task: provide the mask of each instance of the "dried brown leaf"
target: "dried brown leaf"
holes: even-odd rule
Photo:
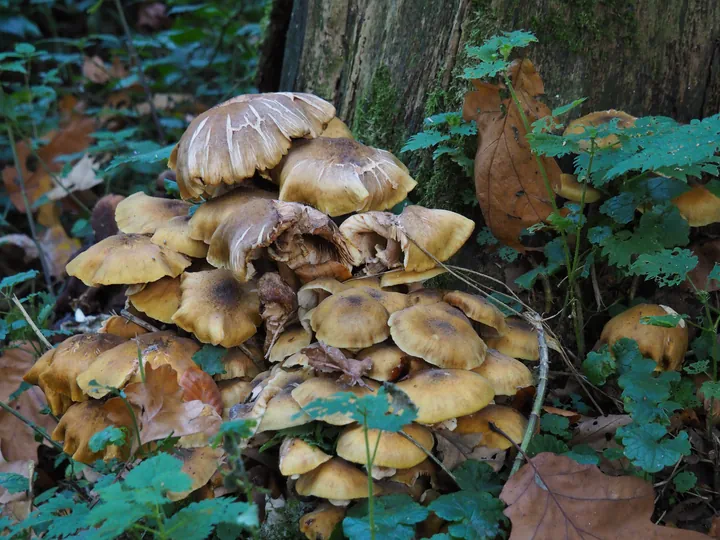
[[[319,342],[300,350],[301,354],[306,354],[310,366],[319,371],[327,373],[342,373],[339,379],[340,382],[351,385],[364,385],[362,378],[365,375],[372,369],[372,361],[369,357],[359,360],[347,357],[340,349]]]
[[[652,485],[637,477],[625,476],[613,477],[605,475],[595,465],[582,465],[570,458],[549,453],[542,453],[534,458],[506,483],[500,497],[508,506],[504,512],[512,522],[511,540],[532,538],[536,540],[575,539],[608,539],[623,538],[681,540],[698,540],[710,538],[700,533],[655,525],[650,519],[653,511],[654,495]]]
[[[91,57],[85,56],[83,61],[82,72],[83,76],[90,80],[92,82],[98,84],[105,84],[110,78],[109,73],[102,59],[98,55]]]
[[[51,274],[58,279],[65,274],[65,267],[72,256],[81,246],[80,240],[69,237],[61,225],[56,225],[47,229],[40,238],[39,241],[48,260]]]
[[[296,293],[282,278],[277,272],[267,272],[258,280],[258,293],[261,307],[260,315],[265,323],[266,335],[263,352],[268,353],[278,336],[289,323],[297,319],[298,302]]]

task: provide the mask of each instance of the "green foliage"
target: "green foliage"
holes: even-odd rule
[[[661,425],[654,423],[633,425],[618,428],[617,434],[621,439],[625,448],[624,453],[634,464],[643,470],[652,473],[658,472],[668,466],[672,466],[683,456],[689,455],[691,449],[687,433],[681,432],[674,438],[667,436],[667,430]]]
[[[37,277],[38,273],[36,270],[31,270],[29,271],[23,272],[10,276],[3,278],[0,282],[0,291],[5,292],[13,287]]]
[[[205,344],[200,350],[193,355],[192,359],[201,369],[210,375],[217,375],[226,373],[224,365],[222,361],[228,351],[226,348]]]
[[[331,453],[335,447],[335,442],[341,431],[340,427],[327,424],[323,422],[310,422],[302,425],[279,430],[265,443],[260,448],[261,453],[262,452],[280,444],[287,438],[299,438],[312,446],[318,447],[327,453]]]
[[[682,471],[673,477],[673,483],[675,490],[679,493],[685,493],[689,491],[695,487],[697,483],[697,478],[695,474],[691,472],[686,471]]]
[[[541,419],[541,429],[544,431],[564,439],[569,439],[571,435],[569,429],[570,422],[568,418],[564,416],[553,414],[544,414]]]
[[[496,538],[501,531],[504,524],[508,521],[503,512],[504,506],[502,502],[490,494],[477,491],[463,491],[441,496],[430,504],[429,509],[439,517],[451,523],[448,530],[452,538],[461,538],[471,540],[490,540]]]
[[[0,475],[0,487],[6,489],[10,494],[14,494],[28,491],[30,486],[28,478],[16,473],[6,473],[2,472]]]
[[[90,439],[88,445],[92,452],[99,452],[105,449],[109,445],[122,446],[126,444],[128,434],[126,428],[118,428],[114,426],[109,426],[94,434]]]
[[[616,370],[616,365],[615,360],[606,346],[602,346],[597,352],[591,351],[587,356],[582,365],[583,372],[591,383],[597,385],[604,385],[608,377],[614,374]]]
[[[675,328],[686,316],[675,313],[676,314],[669,314],[661,316],[645,316],[640,319],[640,324],[669,328]]]
[[[503,485],[498,476],[491,466],[484,462],[471,460],[466,460],[455,469],[453,473],[460,488],[465,491],[471,491],[486,492],[494,495],[498,495],[502,489]]]
[[[647,279],[653,279],[660,287],[669,286],[677,286],[684,282],[687,278],[688,273],[694,269],[698,263],[698,258],[690,250],[677,248],[672,250],[664,249],[657,253],[651,255],[647,254],[641,254],[631,266],[630,271],[635,275],[643,276]]]
[[[414,525],[424,520],[428,515],[428,509],[414,501],[408,494],[382,496],[374,500],[374,533],[380,538],[395,538],[403,540],[412,540],[415,536],[415,530]],[[368,514],[368,501],[363,501],[352,509],[342,523],[344,533],[351,540],[367,539],[371,537],[371,526]]]

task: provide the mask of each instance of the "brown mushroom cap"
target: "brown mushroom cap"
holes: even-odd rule
[[[299,526],[300,531],[305,535],[308,540],[329,540],[333,532],[338,525],[345,517],[345,508],[326,503],[321,505],[312,512],[306,514],[300,519]]]
[[[92,246],[69,262],[66,267],[68,275],[76,277],[89,286],[148,283],[156,281],[166,276],[176,277],[190,265],[190,260],[185,256],[152,243],[150,237],[132,234],[111,236]]]
[[[184,499],[191,493],[201,488],[207,484],[220,467],[224,453],[222,449],[218,448],[212,448],[207,446],[192,448],[176,448],[173,453],[175,457],[180,459],[183,463],[181,472],[190,477],[191,481],[190,489],[182,492],[168,492],[167,496],[170,501],[178,501]]]
[[[205,192],[208,186],[217,186],[221,184],[236,184],[255,175],[256,171],[263,173],[276,166],[290,147],[291,139],[304,137],[311,138],[317,137],[334,116],[335,110],[331,104],[311,94],[295,93],[268,93],[238,96],[218,105],[199,115],[192,121],[171,154],[168,166],[176,172],[178,186],[183,198],[197,198]]]
[[[125,338],[105,333],[103,334],[81,334],[68,338],[56,347],[46,352],[23,377],[25,382],[37,385],[47,393],[47,389],[52,394],[59,394],[69,399],[61,399],[55,395],[49,403],[53,412],[56,416],[62,415],[71,402],[83,402],[88,400],[88,396],[77,383],[77,377],[93,363],[99,354],[111,349],[126,341]]]
[[[436,267],[431,269],[419,272],[415,271],[395,270],[383,273],[381,277],[381,287],[390,287],[398,285],[422,282],[432,278],[443,274],[448,271],[441,267]]]
[[[487,406],[494,399],[494,392],[489,381],[483,377],[471,371],[452,369],[433,369],[420,371],[411,374],[397,384],[398,388],[407,394],[418,408],[418,416],[416,421],[423,424],[433,424],[454,418],[471,414]]]
[[[681,320],[676,328],[668,328],[642,324],[640,319],[651,316],[664,316],[677,313],[667,306],[651,304],[639,304],[614,317],[608,321],[603,329],[600,339],[601,343],[607,343],[610,348],[621,338],[633,339],[637,342],[640,352],[645,356],[653,359],[658,365],[658,370],[678,370],[682,364],[688,348],[688,328],[685,322]]]
[[[351,131],[345,123],[337,117],[334,117],[327,125],[327,126],[320,136],[326,138],[335,138],[354,139]]]
[[[368,434],[371,449],[377,448],[373,466],[397,469],[406,469],[416,466],[427,458],[427,453],[399,433],[386,432],[375,429],[369,429]],[[338,456],[351,462],[367,465],[364,430],[362,426],[357,425],[347,427],[338,438],[336,451]],[[424,427],[416,424],[409,424],[402,429],[430,453],[433,449],[434,439],[431,431]],[[377,440],[380,436],[379,444]]]
[[[260,369],[253,360],[253,359],[240,348],[230,348],[221,360],[225,373],[223,374],[217,374],[213,376],[216,380],[223,380],[239,378],[243,378],[249,380],[255,377],[260,373]]]
[[[482,365],[471,370],[485,377],[491,384],[496,395],[506,395],[511,396],[516,394],[519,389],[535,385],[532,373],[523,363],[494,349],[488,349],[485,359]]]
[[[354,349],[367,347],[383,341],[391,334],[388,325],[388,313],[381,303],[371,297],[367,292],[356,289],[349,289],[338,293],[322,301],[318,307],[313,310],[311,320],[312,328],[318,340],[330,346]]]
[[[672,200],[672,204],[676,206],[682,215],[688,222],[691,227],[700,227],[720,222],[720,198],[715,195],[703,186],[697,185]]]
[[[122,200],[115,209],[115,218],[119,230],[126,234],[154,234],[157,228],[163,226],[173,218],[187,215],[191,205],[184,201],[149,196],[142,192],[137,192]]]
[[[351,138],[320,138],[296,142],[281,163],[272,172],[273,179],[280,185],[280,200],[308,204],[331,216],[374,210],[385,210],[404,200],[416,184],[404,164],[389,152],[365,146]]]
[[[104,321],[103,325],[98,329],[98,333],[106,333],[130,339],[142,334],[148,333],[148,330],[129,320],[119,315],[113,315]]]
[[[488,347],[493,348],[504,354],[514,358],[518,358],[531,361],[535,361],[539,360],[539,346],[537,334],[531,325],[520,319],[506,318],[507,330],[503,336],[492,335],[483,335],[483,336]]]
[[[482,433],[482,438],[479,446],[501,450],[510,448],[514,445],[500,434],[491,430],[489,425],[490,421],[512,438],[513,442],[519,445],[523,439],[528,422],[524,416],[513,408],[499,405],[489,405],[483,409],[473,414],[457,418],[457,426],[454,432],[461,435]]]
[[[330,295],[340,292],[348,288],[348,285],[333,278],[325,277],[316,279],[305,284],[299,289],[297,295],[299,307],[305,310],[309,310],[315,308],[319,303]]]
[[[270,350],[268,358],[270,362],[275,363],[282,361],[310,345],[313,336],[301,326],[294,326],[281,333]]]
[[[458,291],[453,291],[446,294],[443,298],[445,302],[459,309],[468,317],[473,320],[495,329],[501,336],[507,331],[507,327],[504,314],[491,302],[480,296]]]
[[[372,393],[375,391],[361,386],[352,386],[341,383],[333,379],[322,377],[314,377],[307,380],[295,388],[291,393],[292,397],[301,408],[307,407],[312,401],[323,398],[327,398],[339,392],[350,392],[359,397],[363,397]],[[329,424],[339,426],[347,425],[355,421],[347,414],[339,413],[328,415],[317,417],[317,419]],[[365,381],[372,387],[378,386],[370,381]]]
[[[297,493],[302,496],[313,496],[334,501],[344,501],[367,498],[368,494],[368,481],[366,475],[360,470],[341,458],[333,458],[310,472],[300,476],[295,486]],[[379,495],[382,491],[380,486],[373,486],[373,493]]]
[[[585,203],[594,203],[602,199],[603,193],[586,183],[580,183],[575,175],[562,173],[559,176],[559,183],[553,185],[553,191],[561,197],[574,202],[582,202],[583,185],[585,190],[585,195],[584,199]]]
[[[408,296],[402,293],[389,291],[378,288],[363,286],[354,286],[351,288],[361,290],[367,293],[371,297],[376,300],[391,314],[395,312],[406,308],[410,306],[410,302]]]
[[[416,305],[422,305],[441,303],[447,291],[438,289],[423,289],[425,288],[408,293],[409,302],[411,306]]]
[[[619,119],[617,127],[626,128],[634,126],[636,118],[622,111],[611,109],[606,111],[600,111],[594,112],[572,121],[569,123],[564,132],[564,136],[572,134],[581,134],[585,132],[586,127],[596,127],[610,122],[615,119]],[[616,135],[610,135],[596,139],[595,144],[597,148],[604,148],[612,146],[618,143],[618,139]],[[580,143],[581,148],[587,149],[591,146],[589,140],[581,140]]]
[[[222,402],[223,409],[222,420],[229,420],[229,411],[236,404],[244,402],[250,395],[252,391],[252,383],[239,379],[230,379],[217,382]]]
[[[153,243],[194,258],[205,258],[208,251],[208,247],[204,242],[190,238],[189,233],[189,216],[179,216],[171,219],[157,228],[151,239]]]
[[[279,457],[279,465],[280,473],[284,476],[291,476],[307,473],[333,458],[316,446],[312,446],[299,438],[287,438],[283,442],[280,448]]]
[[[355,355],[358,360],[369,358],[372,363],[372,369],[366,374],[369,378],[379,381],[393,381],[399,378],[402,373],[409,367],[409,357],[397,346],[385,343],[381,343],[361,350]]]
[[[128,298],[131,304],[137,309],[152,318],[167,324],[172,324],[172,317],[179,307],[181,295],[180,290],[181,277],[166,277],[152,283],[148,283],[142,290],[133,294],[128,294]]]
[[[484,360],[487,347],[462,312],[444,303],[418,305],[393,313],[389,319],[390,333],[397,346],[409,355],[421,358],[434,365],[445,368],[458,369],[471,369],[481,365]]]
[[[267,407],[264,413],[257,430],[257,434],[268,431],[276,431],[306,424],[312,421],[311,417],[303,412],[297,401],[293,398],[292,393],[299,385],[298,383],[302,384],[302,380],[299,379],[284,386],[282,390],[268,401]]]
[[[229,348],[240,345],[256,333],[256,328],[261,324],[259,299],[255,282],[239,283],[228,270],[212,270],[199,272],[186,273],[182,275],[181,290],[182,295],[180,306],[172,318],[173,322],[183,329],[194,334],[196,338],[202,342]]]

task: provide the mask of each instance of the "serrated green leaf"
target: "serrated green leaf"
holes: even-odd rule
[[[720,382],[716,381],[706,381],[701,384],[700,391],[706,399],[714,398],[715,399],[720,399]]]
[[[635,275],[643,276],[647,279],[653,279],[660,287],[681,285],[687,278],[687,274],[697,266],[698,262],[698,258],[688,249],[675,248],[674,250],[665,249],[653,254],[642,254],[637,259],[630,267],[630,272]]]
[[[715,263],[713,267],[713,268],[709,274],[707,279],[708,283],[713,280],[720,282],[720,265],[719,263]]]
[[[607,200],[600,206],[600,211],[611,218],[617,223],[622,224],[630,223],[634,219],[637,203],[633,194],[629,192],[624,192]]]
[[[695,362],[684,366],[683,369],[685,372],[691,375],[704,374],[708,373],[710,368],[710,359],[703,359]]]
[[[533,436],[527,449],[527,453],[532,457],[543,452],[551,452],[557,454],[563,454],[569,451],[568,445],[563,441],[552,435],[546,434],[537,434]]]
[[[222,361],[228,351],[228,349],[222,347],[205,344],[200,350],[193,355],[192,359],[201,369],[210,375],[214,375],[225,374],[226,372],[224,365]]]
[[[666,314],[668,315],[656,316],[644,316],[640,318],[640,324],[668,328],[673,328],[677,327],[679,323],[687,317],[686,315],[674,314]]]
[[[625,455],[636,466],[649,473],[659,472],[666,467],[674,465],[681,457],[689,455],[691,449],[687,433],[682,431],[674,438],[669,437],[665,428],[657,423],[638,424],[634,423],[617,429],[617,434],[622,440]]]
[[[159,147],[159,145],[153,145],[157,148],[146,149],[148,150],[134,152],[130,154],[115,156],[110,163],[104,170],[104,172],[110,171],[122,165],[137,163],[146,164],[159,162],[168,160],[175,145],[171,145],[164,147]]]
[[[589,352],[582,364],[583,373],[587,376],[589,381],[595,385],[604,385],[608,377],[612,375],[616,372],[616,364],[615,360],[610,353],[606,346],[595,352],[596,351]]]
[[[695,474],[691,472],[687,471],[682,471],[673,477],[673,483],[677,492],[679,493],[683,493],[687,492],[695,487],[697,483],[697,478]]]
[[[570,458],[581,464],[599,465],[600,460],[598,452],[588,445],[576,445],[567,452],[561,455]]]
[[[461,76],[462,78],[471,80],[478,79],[485,79],[494,77],[500,73],[505,71],[509,66],[509,63],[503,60],[496,60],[491,62],[484,62],[475,66],[465,68]]]
[[[0,487],[4,488],[11,494],[21,493],[27,491],[30,487],[28,478],[16,473],[10,473],[0,472]]]
[[[672,401],[677,403],[683,409],[695,408],[701,405],[696,395],[696,388],[694,382],[689,378],[683,378],[680,380],[671,384],[671,397]]]
[[[498,476],[491,466],[484,462],[472,460],[466,460],[453,471],[458,485],[463,491],[474,491],[491,493],[495,495],[499,494],[502,489],[503,485]]]
[[[109,445],[124,446],[127,441],[127,430],[124,428],[120,428],[113,426],[109,426],[96,433],[90,438],[88,445],[92,452],[99,452],[105,449]]]
[[[569,429],[570,422],[568,418],[564,416],[553,414],[544,414],[541,418],[541,422],[540,426],[542,431],[550,433],[564,439],[568,439],[571,435]]]
[[[402,148],[401,153],[434,147],[442,142],[450,140],[450,135],[444,134],[437,130],[432,129],[430,130],[424,131],[411,136]]]
[[[385,496],[374,499],[374,515],[375,533],[377,538],[391,538],[401,540],[412,540],[415,536],[415,530],[414,525],[424,520],[429,514],[428,509],[414,501],[409,495],[403,494]],[[363,500],[343,521],[343,531],[350,540],[364,540],[371,537],[370,523],[367,513],[367,502]]]
[[[33,279],[38,276],[39,272],[35,270],[31,270],[12,275],[4,278],[0,282],[0,290],[6,289],[17,285]]]
[[[565,105],[556,108],[551,111],[551,116],[556,117],[563,115],[569,112],[579,106],[587,100],[587,98],[579,98]]]
[[[165,524],[166,529],[174,532],[169,537],[178,540],[202,540],[211,537],[213,529],[222,522],[237,525],[246,530],[257,527],[259,523],[257,507],[245,502],[237,502],[230,498],[222,497],[223,498],[208,499],[190,504],[173,515]]]
[[[476,236],[476,240],[479,245],[484,246],[486,245],[489,246],[495,245],[499,243],[498,239],[494,236],[488,227],[483,227]]]
[[[503,513],[504,505],[501,501],[489,494],[475,491],[468,492],[462,491],[455,493],[442,495],[430,504],[429,509],[439,517],[452,523],[448,529],[453,538],[461,538],[471,540],[492,540],[498,536],[508,521]]]
[[[254,419],[241,419],[237,420],[226,421],[222,423],[217,434],[213,437],[212,446],[217,447],[225,437],[231,437],[237,440],[247,439],[255,433],[253,429],[255,426],[257,421]]]
[[[601,244],[605,241],[612,236],[612,228],[605,226],[598,226],[588,229],[588,239],[591,243],[596,245]]]

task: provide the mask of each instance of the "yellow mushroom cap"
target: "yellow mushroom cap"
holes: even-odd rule
[[[337,117],[334,117],[327,125],[326,129],[321,133],[321,137],[328,138],[335,138],[354,139],[351,131],[345,123]]]
[[[585,132],[586,127],[596,127],[610,122],[615,119],[618,119],[618,127],[622,128],[626,128],[634,126],[636,118],[622,111],[611,109],[606,111],[600,111],[594,112],[572,121],[569,123],[564,132],[565,136],[572,134],[581,134]],[[617,135],[610,135],[596,139],[595,144],[597,148],[605,148],[617,144],[618,140]],[[589,139],[580,141],[581,148],[588,149],[590,145]]]
[[[191,264],[188,258],[180,254],[152,243],[151,238],[141,235],[131,234],[111,236],[92,246],[69,262],[66,267],[68,275],[76,277],[88,286],[134,284],[153,282],[167,276],[176,277]]]
[[[269,431],[276,431],[306,424],[312,421],[312,418],[303,411],[295,399],[293,398],[292,393],[298,386],[301,379],[285,385],[282,390],[269,400],[267,407],[258,426],[257,433]]]
[[[196,338],[202,342],[229,348],[240,345],[256,333],[256,329],[261,323],[259,298],[255,282],[241,283],[234,279],[233,275],[228,270],[213,270],[183,274],[181,284],[181,305],[172,318],[173,322],[183,329],[194,334]]]
[[[385,307],[389,314],[406,308],[410,306],[408,295],[402,293],[389,291],[378,288],[363,286],[354,286],[351,288],[362,290]]]
[[[494,392],[489,381],[483,377],[471,371],[452,369],[433,369],[414,372],[397,384],[398,388],[407,394],[418,408],[418,416],[416,421],[423,424],[433,424],[454,418],[474,413],[488,405],[494,399]]]
[[[522,320],[510,318],[506,319],[507,331],[501,336],[491,335],[483,336],[488,347],[493,348],[502,353],[511,357],[532,361],[539,361],[539,347],[537,335],[535,331],[529,324]]]
[[[282,361],[310,345],[313,336],[301,326],[294,326],[281,333],[270,350],[268,358],[270,362],[275,363]]]
[[[182,492],[168,492],[167,496],[170,501],[178,501],[184,499],[191,493],[201,488],[207,484],[220,467],[224,453],[222,449],[218,448],[212,448],[208,446],[203,446],[192,448],[175,448],[172,454],[183,462],[181,472],[190,477],[191,481],[190,489]]]
[[[377,429],[369,429],[368,434],[371,449],[378,448],[372,466],[399,469],[406,469],[416,466],[427,458],[427,453],[399,433],[381,431]],[[338,439],[336,451],[338,456],[351,462],[367,465],[364,431],[362,425],[347,426]],[[434,439],[431,431],[424,427],[416,424],[409,424],[402,429],[430,453],[434,445]],[[377,440],[380,436],[379,444]]]
[[[333,532],[338,525],[345,517],[345,508],[326,503],[321,505],[313,511],[302,516],[299,523],[299,529],[305,535],[308,540],[329,540]]]
[[[230,348],[221,360],[225,373],[217,374],[213,376],[216,380],[225,380],[238,378],[242,378],[249,380],[255,377],[260,373],[260,369],[256,364],[254,360],[240,348]]]
[[[328,296],[342,291],[348,288],[348,285],[330,277],[322,277],[309,282],[302,286],[298,291],[297,295],[299,307],[306,310],[314,308],[323,300]]]
[[[589,185],[578,182],[575,175],[562,173],[559,176],[559,183],[553,185],[553,191],[559,196],[574,202],[582,202],[583,185],[585,190],[585,203],[593,203],[599,201],[602,197],[602,192]]]
[[[388,325],[388,313],[381,303],[374,299],[366,292],[356,289],[349,289],[333,295],[323,301],[312,311],[311,324],[318,340],[330,346],[354,349],[367,347],[385,340],[391,334]]]
[[[720,222],[720,198],[715,195],[703,186],[693,186],[690,190],[680,195],[672,200],[672,204],[676,206],[681,214],[688,222],[691,227],[698,227]]]
[[[98,329],[98,333],[106,333],[130,339],[142,334],[148,333],[148,330],[129,320],[119,315],[113,315],[104,321],[103,325]]]
[[[228,193],[212,199],[200,205],[189,220],[189,234],[190,238],[209,244],[212,236],[221,223],[238,212],[243,205],[252,199],[277,199],[277,193],[263,190],[250,186],[240,185]]]
[[[167,324],[173,323],[172,317],[177,310],[180,304],[180,277],[166,277],[152,283],[149,283],[137,293],[127,295],[131,304],[138,310],[152,318]]]
[[[390,287],[398,285],[422,282],[432,278],[443,274],[448,271],[441,267],[436,267],[431,269],[419,272],[415,271],[395,270],[383,273],[381,277],[381,287]]]
[[[341,458],[333,458],[308,473],[301,475],[295,486],[297,493],[302,496],[313,496],[334,501],[344,501],[367,498],[368,494],[368,480],[365,474],[360,470]],[[373,486],[373,493],[379,495],[382,491],[380,486]]]
[[[292,390],[291,394],[293,398],[301,408],[308,406],[312,401],[322,398],[327,398],[339,392],[350,392],[359,397],[363,397],[372,393],[375,391],[362,386],[352,386],[341,383],[333,379],[322,377],[314,377],[307,380]],[[329,424],[339,426],[347,425],[353,422],[352,416],[342,413],[336,413],[318,417],[317,419]],[[377,386],[370,381],[368,383],[373,387]]]
[[[287,438],[283,442],[280,448],[279,457],[279,465],[280,473],[284,476],[291,476],[307,473],[333,458],[316,446],[312,446],[299,438]]]
[[[409,355],[421,358],[434,365],[445,368],[458,369],[471,369],[480,365],[484,361],[487,347],[462,312],[444,303],[418,305],[393,313],[389,319],[390,333],[397,346]]]
[[[179,216],[171,219],[157,228],[151,239],[153,243],[194,258],[205,258],[208,251],[208,247],[204,242],[190,238],[189,233],[189,216]]]
[[[458,291],[453,291],[446,294],[443,299],[447,303],[459,309],[468,317],[473,320],[496,329],[497,333],[501,335],[505,333],[507,329],[504,314],[491,302],[480,296]]]
[[[56,347],[46,352],[33,366],[23,378],[26,382],[40,386],[43,391],[49,391],[65,396],[74,402],[82,402],[87,400],[88,396],[77,383],[77,377],[91,366],[98,355],[126,341],[125,338],[106,333],[102,334],[81,334],[68,338]],[[54,414],[59,416],[64,413],[69,401],[63,399],[61,408],[57,407],[59,400],[55,399],[50,404]]]
[[[252,391],[252,383],[239,379],[230,379],[217,382],[220,393],[223,408],[223,412],[222,416],[223,420],[229,420],[229,410],[236,404],[244,402],[250,395]]]
[[[311,94],[285,92],[247,95],[240,95],[216,106],[197,116],[190,124],[171,154],[168,166],[176,172],[178,185],[183,198],[196,198],[204,193],[208,186],[217,186],[223,183],[232,185],[254,176],[257,170],[262,173],[276,166],[290,147],[292,138],[313,138],[320,135],[329,121],[334,117],[335,109],[331,104]]]
[[[505,450],[514,446],[504,436],[491,430],[489,426],[490,421],[507,434],[516,444],[520,444],[524,436],[528,422],[526,418],[516,410],[510,407],[497,405],[489,405],[483,409],[473,414],[457,418],[457,426],[453,432],[460,435],[481,433],[482,437],[479,446],[501,450]]]
[[[436,289],[423,289],[425,288],[408,293],[409,302],[411,306],[416,305],[436,304],[444,301],[443,298],[447,291]]]
[[[656,362],[659,370],[678,370],[682,364],[688,348],[688,326],[682,319],[675,328],[668,328],[642,324],[640,320],[644,317],[673,315],[677,312],[666,306],[651,304],[639,304],[614,317],[606,323],[601,334],[600,341],[607,344],[611,349],[617,340],[624,338],[634,339],[637,343],[640,351],[644,356],[651,358]]]
[[[504,395],[511,396],[516,394],[519,389],[535,385],[532,373],[523,363],[494,349],[488,349],[485,359],[482,365],[471,370],[485,377],[491,384],[496,395]]]
[[[369,378],[379,381],[393,381],[399,378],[409,365],[409,357],[399,347],[385,343],[381,343],[361,350],[355,355],[358,360],[369,358],[372,363],[372,369],[366,374]]]
[[[127,234],[153,234],[157,228],[165,225],[170,219],[181,216],[187,216],[191,205],[185,201],[149,196],[143,192],[137,192],[122,200],[115,209],[115,219],[120,231]]]
[[[315,139],[296,142],[281,163],[272,172],[273,179],[280,185],[280,200],[308,204],[331,216],[374,210],[385,210],[404,200],[416,184],[404,164],[389,152],[366,146],[352,139],[319,137]]]

